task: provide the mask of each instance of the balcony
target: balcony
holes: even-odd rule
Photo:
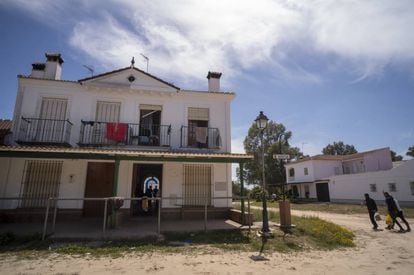
[[[219,130],[218,128],[202,127],[195,127],[181,126],[181,148],[197,148],[216,149],[220,149],[222,145],[222,142]]]
[[[50,119],[32,118],[28,118],[22,117],[20,123],[20,127],[17,138],[16,142],[20,144],[27,145],[55,145],[70,146],[70,139],[71,129],[73,124],[68,120]]]
[[[151,124],[151,125],[131,123],[117,123],[109,122],[87,121],[82,120],[81,123],[79,146],[94,146],[98,147],[103,146],[141,146],[164,147],[170,147],[171,143],[171,125],[157,125]]]

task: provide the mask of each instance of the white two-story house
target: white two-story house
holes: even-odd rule
[[[399,166],[393,165],[389,148],[382,148],[375,150],[342,156],[319,155],[294,161],[286,164],[286,175],[287,181],[293,194],[300,198],[315,199],[322,201],[345,202],[360,202],[363,198],[364,193],[369,193],[371,197],[377,200],[384,200],[382,192],[388,191],[402,202],[402,204],[414,204],[414,160],[403,162]]]
[[[174,85],[135,67],[133,62],[127,67],[75,81],[61,79],[63,60],[60,54],[46,53],[46,63],[33,63],[31,75],[18,75],[18,88],[13,120],[11,144],[0,147],[0,197],[17,199],[0,200],[0,209],[29,209],[44,208],[49,197],[84,198],[118,197],[136,198],[148,195],[148,189],[155,190],[155,196],[164,198],[161,203],[162,215],[173,216],[184,209],[196,209],[206,204],[212,208],[225,211],[231,207],[231,199],[221,199],[217,197],[231,197],[231,163],[242,163],[252,157],[242,154],[231,154],[230,106],[235,96],[234,92],[221,92],[220,87],[221,73],[208,72],[208,91],[183,90]],[[102,203],[78,200],[58,201],[59,209],[67,209],[84,216],[102,215]],[[125,200],[121,210],[130,215],[141,215],[145,211],[140,203]]]

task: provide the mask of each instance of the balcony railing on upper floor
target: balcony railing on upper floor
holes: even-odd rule
[[[197,127],[181,126],[181,147],[186,148],[199,148],[216,149],[220,149],[222,145],[222,141],[219,130],[218,128],[202,127]]]
[[[140,124],[132,123],[101,122],[97,121],[85,121],[81,120],[79,145],[84,146],[111,146],[116,145],[145,146],[166,147],[170,147],[171,143],[171,125]]]
[[[70,146],[70,139],[71,129],[73,124],[68,120],[51,119],[35,118],[30,118],[22,117],[20,123],[20,128],[18,133],[16,142],[20,144],[45,145],[59,145]]]

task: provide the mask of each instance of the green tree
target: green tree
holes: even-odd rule
[[[325,155],[347,155],[357,153],[357,151],[353,145],[345,144],[341,141],[337,142],[333,142],[333,144],[328,144],[324,149],[323,147],[322,153]]]
[[[241,185],[239,181],[232,181],[232,194],[235,196],[241,196]],[[249,191],[248,189],[244,187],[244,194],[245,196],[248,195]]]
[[[400,161],[404,158],[400,155],[397,155],[397,153],[395,151],[391,150],[390,149],[391,157],[393,162],[396,161]]]
[[[267,127],[263,132],[263,139],[265,158],[265,173],[266,187],[268,188],[285,182],[285,174],[284,163],[272,157],[277,154],[289,154],[293,158],[303,156],[298,147],[290,147],[289,141],[292,136],[292,132],[286,130],[285,126],[270,120]],[[257,184],[261,185],[262,181],[262,158],[261,135],[260,131],[255,124],[252,124],[244,141],[244,146],[246,153],[254,155],[254,159],[246,163],[244,169],[244,179],[247,184]]]
[[[408,153],[407,151],[406,155],[414,158],[414,146],[412,146],[408,148]]]

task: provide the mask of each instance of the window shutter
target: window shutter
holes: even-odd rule
[[[209,109],[207,108],[194,108],[190,107],[189,109],[188,107],[188,120],[199,120],[208,121],[209,119]]]

